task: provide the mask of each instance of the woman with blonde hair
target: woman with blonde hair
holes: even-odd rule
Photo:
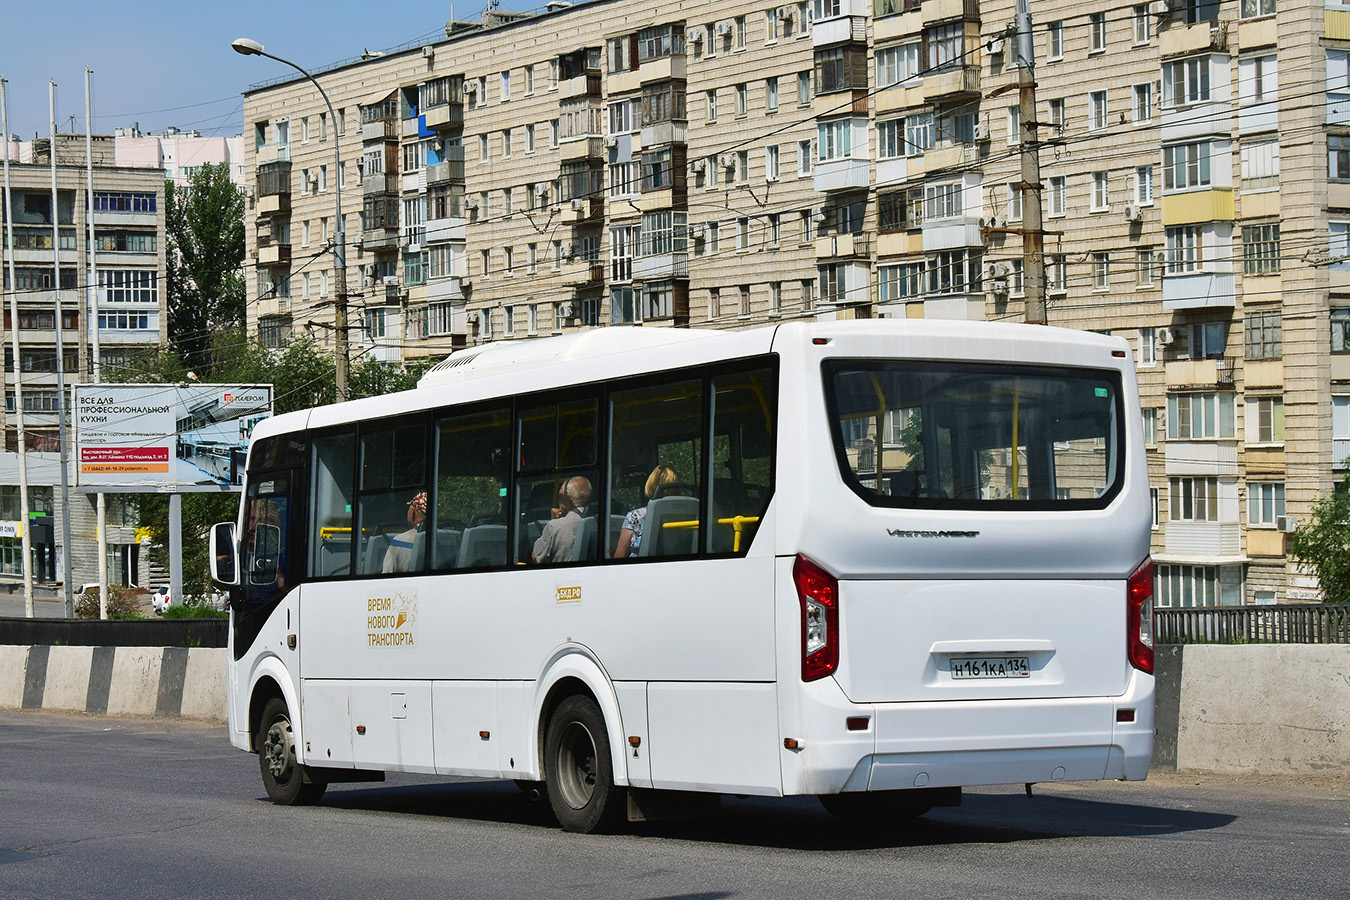
[[[643,526],[648,508],[644,505],[627,513],[624,518],[614,555],[615,559],[635,557],[642,538]],[[667,466],[659,465],[650,474],[644,486],[644,495],[649,501],[659,486],[677,482],[678,477],[674,470]]]

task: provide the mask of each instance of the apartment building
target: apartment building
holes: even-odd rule
[[[318,74],[336,109],[336,123],[307,81],[286,78],[245,93],[247,170],[257,187],[247,226],[259,273],[250,290],[250,327],[275,344],[297,329],[331,341],[334,182],[342,183],[356,352],[393,364],[482,342],[606,326],[739,328],[794,317],[944,317],[1019,321],[1024,315],[1023,206],[1038,199],[1022,182],[1012,3],[968,0],[815,0],[774,5],[733,0],[697,14],[676,3],[600,0],[536,15],[487,13],[481,22],[447,24],[447,40],[336,65]],[[1350,6],[1304,0],[1160,0],[1108,9],[1058,1],[1033,3],[1037,135],[1049,323],[1123,335],[1136,349],[1154,500],[1160,605],[1211,605],[1312,600],[1318,591],[1285,555],[1286,533],[1346,469],[1350,434]]]
[[[27,448],[30,513],[43,516],[33,527],[35,581],[60,581],[66,547],[61,546],[61,518],[70,515],[72,580],[77,584],[98,581],[95,495],[71,493],[69,511],[61,505],[57,374],[59,366],[67,386],[92,379],[95,332],[103,371],[137,365],[137,359],[166,342],[164,171],[115,166],[112,135],[94,135],[93,204],[96,286],[89,302],[89,204],[84,135],[57,135],[56,209],[53,205],[49,138],[30,143],[26,163],[9,163],[14,233],[12,247],[6,228],[0,242],[4,290],[5,405],[3,421],[4,447],[0,457],[0,582],[22,577],[18,475],[18,417],[22,414]],[[119,497],[109,502],[109,573],[113,583],[136,583],[140,561],[133,520]],[[16,381],[22,379],[22,411],[16,400]],[[58,319],[63,344],[59,356],[56,347]],[[10,296],[17,302],[18,318],[11,316]],[[11,341],[16,334],[20,345],[16,360]],[[72,451],[70,483],[75,483]]]
[[[114,129],[114,146],[117,166],[163,169],[167,177],[180,187],[187,187],[195,170],[207,165],[227,165],[231,180],[241,189],[246,186],[243,140],[242,135],[224,137],[201,134],[195,130],[184,130],[171,126],[158,133],[143,133],[138,125]]]

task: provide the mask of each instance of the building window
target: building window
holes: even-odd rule
[[[1238,605],[1242,604],[1242,587],[1239,567],[1225,566],[1159,565],[1156,570],[1156,600],[1159,608],[1184,608]]]
[[[1250,482],[1248,486],[1248,524],[1257,527],[1274,527],[1277,517],[1285,516],[1285,485],[1281,482]]]
[[[779,107],[778,78],[776,77],[770,77],[765,80],[766,102],[766,112],[776,112]]]
[[[1100,251],[1092,253],[1093,273],[1094,290],[1101,291],[1107,290],[1110,285],[1110,257],[1109,252]]]
[[[1344,307],[1335,307],[1330,310],[1331,344],[1331,350],[1335,353],[1350,353],[1350,308]]]
[[[667,281],[645,284],[642,291],[642,313],[644,320],[669,318],[673,316],[673,282]]]
[[[1216,321],[1212,322],[1202,322],[1193,324],[1190,330],[1190,355],[1192,359],[1215,359],[1224,357],[1226,349],[1227,332],[1228,326],[1226,322]]]
[[[1135,124],[1145,124],[1150,122],[1152,117],[1152,83],[1134,84],[1132,89],[1133,95],[1132,119]]]
[[[1276,13],[1276,0],[1241,0],[1240,7],[1240,14],[1243,19],[1272,15]]]
[[[1276,444],[1284,442],[1284,414],[1282,397],[1247,398],[1246,407],[1246,439],[1249,444]]]
[[[1153,407],[1142,408],[1143,430],[1144,440],[1145,446],[1156,446],[1158,442],[1158,409]]]
[[[973,292],[978,289],[980,281],[981,253],[974,251],[954,250],[938,252],[929,256],[926,263],[927,288],[929,293],[940,294]]]
[[[1171,440],[1229,439],[1235,438],[1235,406],[1233,393],[1174,393],[1168,395],[1167,419],[1167,437]]]
[[[1156,277],[1156,253],[1153,247],[1145,247],[1136,251],[1136,259],[1137,287],[1153,287]]]
[[[777,7],[771,7],[764,12],[765,20],[765,25],[766,43],[771,43],[776,42],[779,38],[779,28],[777,11]]]
[[[1060,136],[1064,135],[1066,128],[1066,103],[1064,99],[1052,99],[1048,101],[1049,119],[1049,123],[1054,130],[1055,134]]]
[[[1334,179],[1350,179],[1350,135],[1338,135],[1334,134],[1327,137],[1328,145],[1328,177]]]
[[[1091,206],[1090,212],[1103,212],[1109,209],[1108,180],[1108,173],[1104,171],[1091,172],[1092,187]]]
[[[1062,254],[1053,254],[1046,257],[1045,268],[1047,293],[1054,294],[1064,294],[1067,289],[1067,268],[1066,257]]]
[[[851,148],[852,119],[843,119],[819,123],[818,128],[818,150],[819,158],[822,162],[850,156]]]
[[[1148,4],[1142,4],[1132,7],[1132,24],[1134,44],[1140,45],[1149,43],[1152,35],[1152,18]]]
[[[511,91],[510,82],[511,72],[508,70],[500,72],[500,100],[504,102],[509,100]]]
[[[1066,215],[1067,201],[1067,184],[1065,176],[1051,176],[1048,180],[1047,214],[1052,217],[1059,217]]]
[[[797,76],[797,84],[798,104],[804,106],[810,104],[812,99],[811,76],[812,72],[799,72]]]
[[[1174,521],[1195,521],[1214,522],[1218,521],[1218,479],[1213,477],[1174,477],[1169,478],[1170,502],[1170,511],[1169,520]]]
[[[779,315],[782,311],[782,282],[776,281],[769,284],[771,301],[771,312]]]
[[[925,186],[925,206],[924,215],[925,219],[930,221],[962,216],[963,186],[961,182],[944,184],[929,185]]]
[[[1134,202],[1138,205],[1151,205],[1154,201],[1154,184],[1153,165],[1135,167],[1134,175]]]
[[[1108,127],[1108,108],[1106,91],[1094,91],[1089,94],[1089,105],[1090,109],[1088,130],[1100,130]]]
[[[876,87],[883,88],[898,84],[918,74],[920,57],[920,44],[916,42],[876,50]]]
[[[893,265],[879,266],[877,271],[878,293],[878,302],[884,304],[923,297],[926,279],[925,272],[925,263],[921,261]]]
[[[734,86],[735,91],[736,113],[736,117],[745,117],[748,113],[748,86],[744,83],[739,83]]]
[[[1245,192],[1277,188],[1279,183],[1280,167],[1280,147],[1278,138],[1242,142],[1240,149],[1240,187]],[[1329,177],[1336,177],[1333,173],[1329,173]]]
[[[779,146],[775,144],[766,146],[765,151],[765,173],[766,181],[777,181],[780,177],[780,157]]]
[[[1100,52],[1106,50],[1106,13],[1099,12],[1089,14],[1090,53]]]
[[[1139,330],[1139,341],[1137,363],[1140,367],[1151,367],[1156,365],[1157,359],[1157,335],[1155,327],[1144,327]]]
[[[1049,60],[1055,60],[1062,59],[1064,54],[1064,26],[1062,21],[1052,21],[1047,24],[1048,48],[1047,56]]]
[[[1190,273],[1199,271],[1203,264],[1203,248],[1202,233],[1199,226],[1174,226],[1166,229],[1166,243],[1167,273],[1173,275]]]
[[[1243,254],[1243,270],[1245,275],[1256,275],[1275,274],[1281,271],[1280,223],[1266,223],[1257,225],[1244,226],[1242,230]]]
[[[1207,55],[1165,63],[1162,67],[1162,102],[1165,108],[1176,108],[1210,100],[1210,59]]]

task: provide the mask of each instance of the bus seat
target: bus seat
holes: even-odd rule
[[[466,529],[463,533],[458,560],[458,568],[497,565],[503,565],[506,560],[507,538],[505,525],[481,525]]]
[[[686,555],[694,553],[697,547],[698,528],[664,528],[665,523],[697,520],[699,516],[699,502],[697,498],[684,496],[667,496],[657,498],[649,502],[643,528],[643,536],[637,552],[640,557]]]
[[[378,574],[382,572],[384,559],[390,544],[390,538],[385,533],[378,533],[371,536],[366,543],[365,554],[362,560],[361,569],[361,574]]]
[[[457,529],[441,528],[436,531],[433,556],[433,569],[442,570],[456,567],[461,544],[461,531]]]
[[[595,557],[598,518],[594,516],[583,516],[581,525],[578,529],[571,555],[571,561],[593,561]]]
[[[611,514],[609,517],[609,532],[607,544],[607,557],[613,557],[626,516],[626,514]]]

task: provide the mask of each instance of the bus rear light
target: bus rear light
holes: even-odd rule
[[[802,608],[802,681],[813,681],[830,675],[837,669],[839,658],[839,629],[838,580],[804,556],[798,555],[794,563],[793,578]]]
[[[1130,665],[1150,675],[1154,672],[1153,599],[1154,567],[1150,559],[1145,559],[1130,577],[1127,584],[1127,649]]]
[[[1136,719],[1136,710],[1128,708],[1117,709],[1116,718],[1117,723],[1133,723]]]
[[[846,727],[848,731],[867,731],[870,721],[870,717],[862,716],[846,717]]]

